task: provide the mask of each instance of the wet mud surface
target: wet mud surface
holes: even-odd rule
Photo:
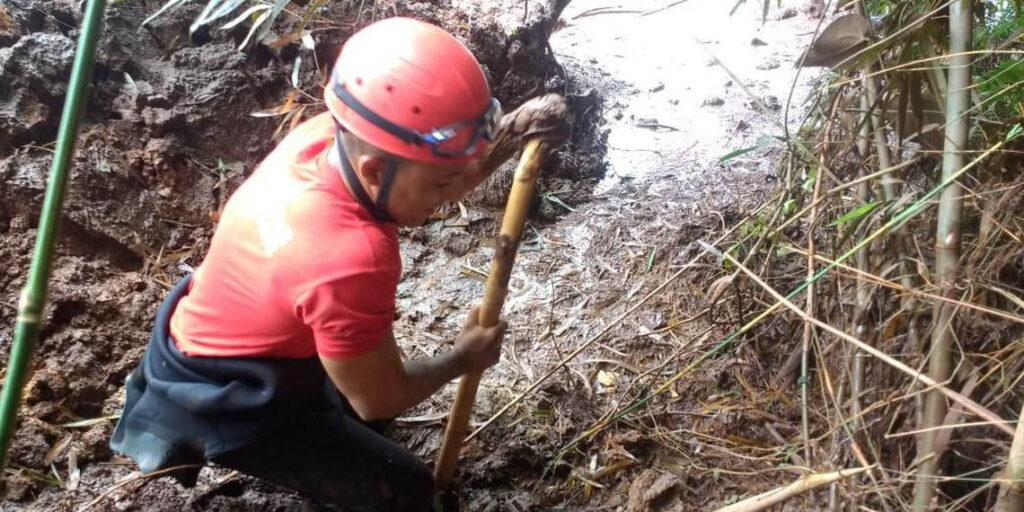
[[[243,53],[235,50],[247,30],[199,32],[190,42],[186,29],[202,5],[187,3],[140,30],[139,23],[157,8],[157,2],[119,2],[108,8],[89,104],[72,170],[44,330],[30,378],[3,497],[3,510],[281,510],[316,510],[314,505],[284,490],[216,468],[204,469],[196,489],[183,489],[167,478],[139,479],[133,465],[111,453],[106,444],[123,399],[122,381],[142,355],[153,315],[170,285],[200,262],[222,204],[295,117],[320,112],[320,86],[339,42],[375,15],[406,14],[439,23],[463,38],[484,63],[496,94],[508,107],[550,90],[565,94],[577,119],[571,141],[551,158],[544,175],[504,308],[511,325],[502,362],[486,374],[478,396],[473,426],[482,422],[691,260],[703,240],[711,240],[758,205],[775,184],[774,149],[767,146],[721,164],[720,157],[780,131],[795,59],[818,21],[796,3],[793,16],[759,20],[752,5],[731,16],[719,2],[695,1],[643,16],[666,2],[637,2],[624,13],[594,14],[600,2],[482,2],[455,0],[427,3],[329,2],[310,19],[316,49],[308,56],[298,43],[262,45]],[[670,407],[659,407],[656,425],[622,424],[554,459],[559,450],[616,404],[664,380],[727,328],[700,321],[666,333],[650,333],[708,308],[706,274],[698,264],[592,345],[466,446],[460,467],[458,497],[463,510],[701,510],[727,499],[730,489],[707,492],[714,484],[702,476],[687,476],[684,449],[658,443],[657,429],[688,429],[718,436],[749,429],[741,414],[708,412],[744,380],[755,382],[771,372],[772,358],[748,349],[710,363],[673,389]],[[12,0],[0,5],[0,296],[0,364],[7,362],[18,294],[23,287],[81,14],[75,1]],[[399,287],[396,335],[407,357],[423,357],[445,350],[470,306],[480,301],[512,164],[462,203],[445,207],[428,226],[402,231],[403,280]],[[397,421],[389,434],[432,462],[455,388],[454,383]],[[580,468],[622,465],[594,487],[574,477]],[[805,110],[801,104],[811,77],[803,76],[794,94],[791,123]],[[759,107],[713,59],[724,62],[768,109]],[[284,36],[299,23],[295,14],[281,18],[274,32]],[[285,103],[294,97],[290,115],[253,117]],[[306,55],[299,76],[300,93],[293,93],[292,70],[298,55]],[[799,412],[776,402],[765,407],[782,418]],[[769,488],[768,478],[733,493]]]

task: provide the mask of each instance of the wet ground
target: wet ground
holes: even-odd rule
[[[709,508],[730,495],[769,486],[771,479],[721,485],[723,492],[699,492],[713,483],[703,475],[684,475],[676,455],[644,425],[623,423],[550,465],[556,451],[609,410],[669,376],[725,329],[705,320],[650,334],[705,309],[706,275],[697,264],[560,369],[555,364],[619,317],[698,253],[698,240],[711,240],[762,202],[774,185],[777,150],[764,137],[780,134],[795,75],[792,65],[819,22],[802,2],[785,2],[762,22],[756,1],[729,15],[729,5],[714,0],[609,2],[578,0],[567,6],[550,41],[557,66],[515,34],[551,2],[453,2],[447,9],[409,5],[410,13],[454,26],[473,42],[508,104],[542,90],[559,90],[567,95],[580,122],[568,146],[552,157],[517,263],[505,312],[511,326],[502,362],[484,376],[473,421],[476,426],[531,385],[538,388],[467,444],[458,480],[464,510],[588,509],[693,510]],[[287,492],[216,469],[205,470],[199,488],[184,491],[167,479],[138,480],[129,463],[111,455],[105,444],[121,400],[120,383],[141,354],[151,318],[165,288],[201,256],[219,203],[269,147],[278,120],[256,121],[248,113],[280,105],[290,92],[287,75],[296,50],[238,55],[232,42],[215,39],[194,49],[179,40],[181,21],[196,15],[193,8],[143,36],[110,41],[100,59],[96,107],[86,123],[68,205],[65,240],[54,276],[53,306],[11,461],[21,470],[6,488],[4,509],[77,510],[94,501],[94,510],[301,510],[312,506]],[[14,304],[34,234],[34,213],[59,112],[60,78],[69,66],[75,3],[14,1],[15,42],[0,50],[0,62],[14,87],[1,91],[5,137],[0,143],[3,194],[3,300]],[[482,191],[447,209],[429,226],[403,232],[402,251],[406,274],[399,288],[396,334],[408,357],[428,356],[445,349],[469,307],[481,298],[506,176],[499,176]],[[435,455],[454,383],[399,420],[391,433],[429,460]],[[730,366],[757,376],[770,361],[745,352],[713,363],[676,395],[709,399]],[[721,434],[745,426],[724,416],[697,420],[682,415],[659,425]],[[120,3],[108,15],[108,26],[127,35],[149,9]],[[796,82],[789,119],[797,125],[812,74],[804,72]],[[326,22],[316,26],[323,47],[335,43],[352,28]],[[573,477],[578,471],[611,467],[634,458],[593,486]],[[75,490],[68,489],[70,460],[82,469]],[[349,21],[358,4],[325,12]],[[51,64],[19,72],[13,65],[31,60]],[[764,146],[722,163],[725,154],[760,144]],[[12,326],[13,310],[0,304],[0,320]],[[311,67],[302,77],[309,86],[316,84],[317,71]],[[247,143],[223,144],[227,129]],[[0,343],[6,354],[11,332],[3,328]],[[199,94],[207,105],[184,101]],[[29,107],[34,117],[15,119]]]

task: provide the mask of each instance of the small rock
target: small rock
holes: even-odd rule
[[[658,473],[652,469],[646,469],[631,483],[628,494],[627,512],[645,512],[648,508],[645,499],[646,492],[658,478]]]
[[[679,104],[679,100],[674,98],[669,100],[669,103],[673,105],[677,105]]]
[[[622,111],[620,110],[621,111],[616,111],[616,112],[613,117],[617,120],[621,120],[624,117]]]
[[[725,101],[720,97],[716,96],[712,96],[712,97],[705,99],[702,105],[705,106],[720,106],[724,105]]]
[[[31,222],[27,215],[19,215],[14,217],[10,221],[9,228],[10,232],[15,233],[26,231],[31,228]]]
[[[756,68],[760,70],[771,70],[776,69],[780,67],[780,63],[778,59],[772,57],[757,65]]]
[[[767,46],[767,43],[759,38],[756,37],[752,39],[751,44],[751,45],[756,46]]]
[[[718,64],[718,60],[715,58],[710,58],[706,63],[707,67],[711,67],[716,65]]]
[[[659,83],[649,90],[649,92],[654,93],[661,91],[666,87],[663,83]]]
[[[782,11],[779,16],[779,20],[784,20],[789,19],[795,17],[798,13],[797,9],[791,7]]]
[[[748,129],[750,125],[746,121],[741,119],[738,123],[736,127],[736,131],[744,131]]]
[[[766,107],[774,111],[780,111],[782,106],[778,98],[770,95],[764,99],[764,103]]]
[[[671,474],[662,474],[644,493],[644,501],[649,509],[657,510],[669,500],[673,498],[677,494],[680,481],[678,476]]]
[[[725,87],[730,87],[735,84],[734,83],[732,80],[729,80],[725,83]]]
[[[663,314],[659,312],[650,312],[644,316],[642,320],[645,327],[652,331],[665,327],[667,323]]]

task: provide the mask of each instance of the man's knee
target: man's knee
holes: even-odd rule
[[[414,511],[418,512],[431,510],[435,488],[433,475],[429,468],[423,461],[416,458],[414,463],[409,465],[403,488],[398,490],[400,496],[404,498],[401,503],[401,510]]]

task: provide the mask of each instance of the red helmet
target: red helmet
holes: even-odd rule
[[[493,135],[501,116],[500,104],[491,97],[487,81],[477,60],[463,44],[439,27],[413,19],[396,17],[377,22],[352,35],[343,46],[333,68],[330,82],[325,89],[326,104],[337,123],[366,142],[390,154],[410,160],[438,163],[461,163],[480,155]]]

